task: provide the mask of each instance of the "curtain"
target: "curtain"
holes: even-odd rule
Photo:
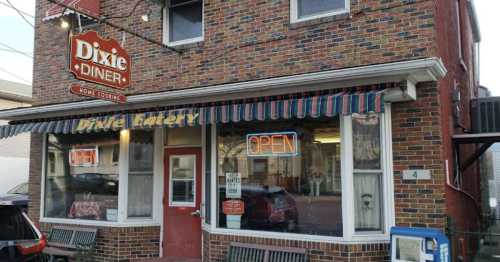
[[[152,173],[148,174],[129,174],[129,178],[128,185],[129,183],[128,196],[128,217],[151,217],[152,213],[153,203],[152,195],[153,189],[153,174]]]
[[[381,230],[381,209],[382,211],[381,202],[381,180],[380,182],[381,174],[375,174],[377,173],[359,174],[360,173],[354,175],[354,192],[355,214],[355,226],[356,230],[362,231]]]

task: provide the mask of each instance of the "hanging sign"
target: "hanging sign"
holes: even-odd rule
[[[247,134],[247,156],[295,156],[298,154],[297,139],[297,132],[277,132],[275,133],[267,133]]]
[[[75,76],[78,79],[95,83],[122,90],[129,87],[131,78],[131,59],[125,49],[123,49],[117,41],[113,39],[105,39],[100,37],[96,31],[89,31],[82,34],[74,35],[70,37],[70,58],[69,69]]]
[[[98,165],[98,150],[96,146],[95,148],[75,149],[71,149],[69,153],[69,158],[70,166],[73,167],[94,167]]]
[[[126,97],[125,95],[117,94],[100,90],[86,87],[83,87],[77,84],[72,84],[70,88],[70,92],[74,94],[90,97],[106,100],[116,103],[125,103],[126,101]]]

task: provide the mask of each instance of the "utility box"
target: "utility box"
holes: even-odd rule
[[[393,227],[391,230],[391,261],[396,262],[425,262],[429,261],[440,262],[451,262],[450,255],[449,240],[440,230],[429,228],[417,228]]]

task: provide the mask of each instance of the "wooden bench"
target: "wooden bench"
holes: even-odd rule
[[[308,260],[307,253],[306,249],[299,248],[268,246],[253,244],[241,243],[235,242],[231,242],[228,253],[226,257],[226,262],[307,262]]]
[[[47,240],[47,247],[42,251],[49,259],[49,261],[57,261],[57,258],[74,258],[76,253],[78,252],[91,250],[95,245],[97,229],[73,227],[59,226],[54,226],[49,233]]]

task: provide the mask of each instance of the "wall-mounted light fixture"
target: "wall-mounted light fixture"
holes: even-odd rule
[[[60,20],[60,25],[62,29],[68,29],[70,27],[70,23],[66,20],[68,19],[62,18]]]

